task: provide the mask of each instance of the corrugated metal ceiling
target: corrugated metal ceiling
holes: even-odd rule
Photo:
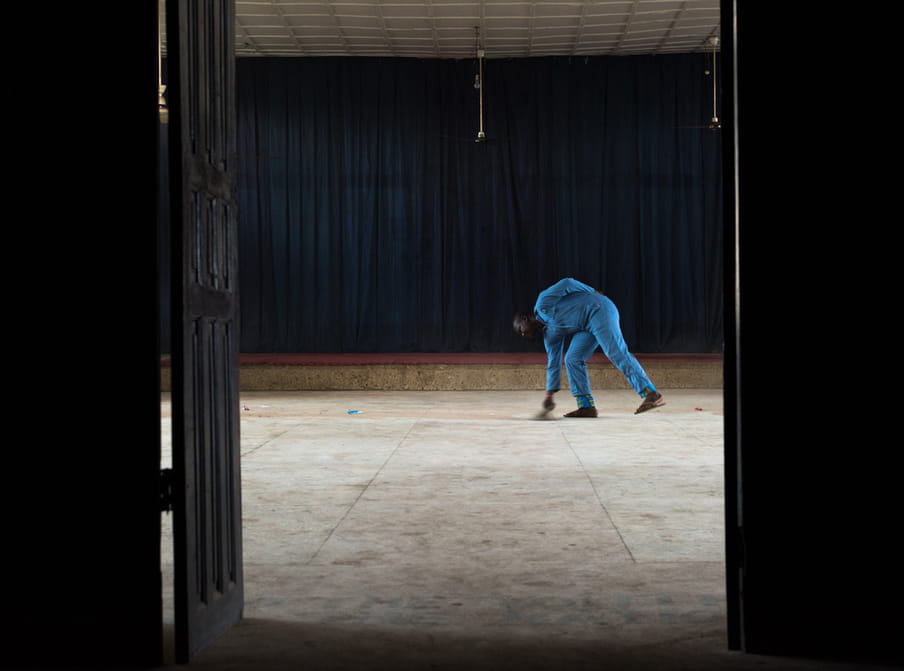
[[[474,57],[479,44],[486,58],[517,58],[560,55],[573,56],[690,53],[712,50],[720,35],[720,0],[236,0],[236,57],[311,57],[336,56],[436,58],[460,59]]]

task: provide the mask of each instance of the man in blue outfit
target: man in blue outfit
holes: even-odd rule
[[[559,390],[563,353],[567,339],[571,338],[564,360],[570,386],[578,406],[576,410],[566,413],[564,417],[597,417],[597,411],[590,387],[586,364],[598,346],[613,365],[621,372],[632,387],[644,400],[634,413],[637,414],[664,405],[664,400],[634,356],[629,352],[620,329],[618,310],[611,300],[591,287],[572,278],[564,278],[540,293],[532,313],[523,312],[516,315],[513,324],[516,333],[527,338],[542,333],[548,357],[546,395],[542,406],[548,411],[555,407],[552,397]]]

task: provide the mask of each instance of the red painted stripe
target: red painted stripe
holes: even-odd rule
[[[301,366],[352,365],[434,365],[442,364],[453,365],[543,365],[546,361],[546,353],[356,353],[342,354],[320,353],[246,353],[239,356],[239,365],[297,365]],[[723,357],[719,354],[634,354],[639,361],[673,363],[686,362],[721,363]],[[589,363],[604,363],[608,360],[600,353],[595,353]],[[167,356],[161,363],[165,366],[170,366],[170,360]]]

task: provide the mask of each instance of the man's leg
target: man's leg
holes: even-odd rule
[[[610,361],[622,374],[634,390],[640,395],[644,395],[645,391],[655,391],[655,387],[638,361],[628,350],[620,331],[609,328],[597,331],[596,337],[605,355]]]
[[[587,370],[586,363],[597,348],[597,340],[594,335],[588,332],[578,332],[573,336],[565,357],[565,365],[570,387],[578,407],[576,411],[566,413],[565,417],[596,417],[597,413],[591,392]]]
[[[618,310],[612,301],[606,297],[601,297],[600,308],[593,320],[593,333],[604,354],[621,373],[636,392],[645,399],[635,414],[657,407],[664,404],[661,396],[636,358],[629,352],[620,329],[620,322]]]

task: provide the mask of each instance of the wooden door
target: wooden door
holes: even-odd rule
[[[167,0],[167,62],[170,117],[173,298],[172,372],[175,588],[175,653],[178,664],[186,662],[240,619],[243,606],[243,578],[239,449],[237,226],[235,195],[234,0]]]

